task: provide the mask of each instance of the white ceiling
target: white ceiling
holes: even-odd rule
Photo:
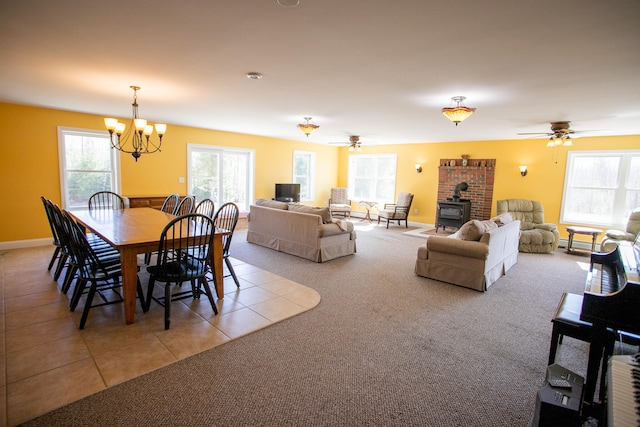
[[[140,116],[151,121],[297,140],[308,139],[295,126],[309,115],[320,128],[307,140],[318,143],[347,141],[351,133],[378,144],[519,139],[520,132],[548,132],[550,121],[571,121],[574,131],[597,130],[583,135],[615,135],[640,134],[640,0],[463,0],[451,1],[405,0],[300,0],[297,7],[282,7],[274,0],[5,0],[0,2],[0,101],[70,110],[124,118],[131,116],[132,84],[143,87],[138,94]],[[478,108],[474,115],[456,128],[439,110],[451,104],[451,96],[466,95],[466,106]],[[248,80],[247,72],[263,73],[261,80]]]

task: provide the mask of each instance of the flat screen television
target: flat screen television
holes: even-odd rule
[[[275,200],[286,202],[300,202],[300,184],[296,183],[291,183],[289,184],[275,184]]]

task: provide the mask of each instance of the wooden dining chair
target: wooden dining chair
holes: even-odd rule
[[[195,207],[195,196],[185,196],[178,204],[175,208],[173,214],[177,216],[188,214],[194,212]]]
[[[168,196],[167,197],[164,201],[161,208],[161,211],[168,213],[173,213],[175,210],[178,203],[180,199],[180,197],[177,193],[173,193]]]
[[[63,210],[62,215],[64,226],[68,233],[71,253],[77,268],[76,286],[74,290],[70,306],[71,312],[75,310],[88,284],[89,287],[78,329],[84,329],[91,308],[124,302],[119,290],[121,286],[121,268],[119,252],[113,250],[108,256],[106,252],[101,254],[96,253],[88,240],[87,235],[77,224],[68,212]],[[144,311],[144,299],[141,286],[138,279],[137,293]],[[97,293],[100,298],[99,302],[94,303],[94,298]]]
[[[226,277],[232,277],[238,289],[240,286],[239,282],[229,257],[229,251],[232,239],[239,217],[239,208],[235,203],[229,202],[222,205],[216,213],[213,220],[216,227],[229,231],[231,233],[223,235],[223,258],[230,274],[223,276]]]
[[[100,209],[105,210],[123,210],[125,206],[123,197],[116,193],[109,191],[101,191],[93,194],[90,198],[88,202],[88,206],[89,210],[96,210]]]
[[[204,293],[211,304],[214,314],[218,314],[211,289],[206,275],[210,268],[211,251],[213,251],[214,224],[211,218],[201,214],[193,213],[181,216],[170,221],[161,233],[156,264],[148,266],[149,279],[145,307],[145,311],[149,310],[152,300],[164,307],[165,330],[170,328],[171,308],[171,302],[187,298],[200,299],[200,295]],[[164,282],[165,286],[163,296],[154,296],[155,282]],[[182,291],[179,286],[188,281],[192,284],[190,289]],[[172,287],[177,288],[177,292],[172,292]]]
[[[196,207],[194,212],[202,214],[211,218],[213,218],[215,211],[215,205],[212,199],[206,198],[199,202]]]

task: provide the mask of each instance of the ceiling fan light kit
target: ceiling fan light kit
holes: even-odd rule
[[[473,114],[476,110],[476,108],[472,108],[466,107],[463,103],[466,97],[462,96],[456,96],[451,98],[453,102],[457,103],[455,107],[446,107],[441,110],[444,115],[452,122],[457,126],[460,123],[465,120]]]

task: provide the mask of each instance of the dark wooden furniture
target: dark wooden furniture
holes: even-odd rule
[[[168,195],[160,195],[158,196],[126,196],[129,200],[129,208],[135,208],[146,207],[155,209],[160,210],[164,202]]]
[[[640,281],[637,261],[640,257],[640,239],[636,239],[635,245],[620,245],[610,253],[592,253],[590,270],[587,276],[580,315],[580,321],[592,323],[593,333],[589,353],[585,391],[585,401],[592,402],[596,386],[598,371],[602,365],[607,363],[609,340],[609,330],[618,331],[636,335],[640,334]]]
[[[134,323],[137,284],[138,276],[137,254],[157,251],[162,230],[175,216],[150,208],[139,208],[137,209],[125,209],[121,211],[76,211],[70,212],[79,223],[99,236],[120,252],[121,262],[124,305],[126,324]],[[223,253],[223,235],[228,234],[227,230],[217,229],[214,238],[214,247],[212,261],[215,277],[216,293],[218,298],[224,298]]]

